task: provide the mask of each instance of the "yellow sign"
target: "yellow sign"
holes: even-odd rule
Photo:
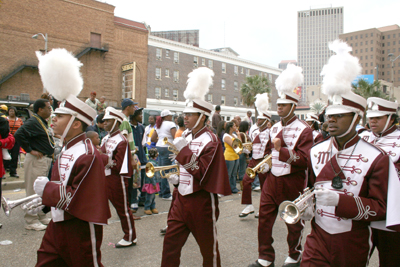
[[[134,63],[129,63],[131,64],[123,65],[122,67],[122,71],[126,71],[131,70],[134,68]]]

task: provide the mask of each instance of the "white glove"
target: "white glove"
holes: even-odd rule
[[[43,194],[44,189],[46,185],[49,181],[47,177],[43,176],[39,176],[35,181],[33,186],[35,193],[39,195],[40,196],[44,195]]]
[[[172,161],[170,162],[174,162],[176,158],[177,155],[175,154],[169,154],[168,158]]]
[[[182,137],[179,137],[175,139],[174,138],[173,143],[178,151],[180,151],[185,147],[189,144],[188,143],[186,139]]]
[[[170,175],[168,178],[168,181],[174,185],[177,185],[179,182],[179,176],[175,174],[173,174],[174,175]]]
[[[38,197],[27,203],[21,206],[22,209],[28,214],[32,215],[36,215],[46,206],[42,205],[42,198]]]
[[[264,174],[270,170],[269,164],[267,163],[265,163],[261,165],[260,168],[260,173],[263,174]]]
[[[243,149],[242,153],[246,154],[250,154],[252,152],[248,150],[249,149],[244,148]]]
[[[335,192],[325,188],[319,188],[315,190],[315,194],[316,200],[318,205],[327,206],[337,206],[339,201],[339,194]]]

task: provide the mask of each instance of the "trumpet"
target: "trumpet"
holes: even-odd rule
[[[252,179],[254,179],[256,175],[257,172],[258,174],[261,170],[260,167],[265,163],[267,163],[271,169],[272,165],[272,154],[269,154],[271,155],[267,155],[260,163],[258,163],[255,167],[251,168],[248,167],[246,170],[246,174]]]
[[[163,145],[168,145],[168,150],[176,155],[180,154],[179,153],[179,152],[176,148],[174,144],[173,144],[168,141],[168,137],[164,137],[162,143],[163,141]]]
[[[25,203],[32,201],[33,199],[40,198],[40,196],[36,194],[24,198],[13,201],[7,201],[5,197],[2,197],[2,207],[4,212],[7,217],[9,217],[12,209]]]
[[[314,188],[306,188],[303,193],[298,198],[293,201],[285,201],[281,203],[279,207],[278,212],[280,216],[286,223],[291,224],[295,224],[301,219],[302,215],[311,215],[310,218],[311,219],[313,214],[315,203],[314,192]],[[306,210],[310,208],[312,210]]]
[[[146,164],[145,168],[145,172],[147,176],[151,178],[152,177],[155,175],[155,172],[160,171],[161,177],[164,178],[168,178],[172,175],[177,174],[175,175],[179,175],[179,168],[177,171],[168,173],[163,173],[163,171],[175,168],[178,168],[178,165],[173,165],[156,167],[151,163],[150,162]]]

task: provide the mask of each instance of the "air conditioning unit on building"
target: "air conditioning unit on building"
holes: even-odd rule
[[[174,99],[173,97],[174,101],[178,101],[178,97],[174,97]]]
[[[175,78],[174,81],[174,82],[178,82],[179,80]]]
[[[156,76],[156,79],[159,80],[162,78],[160,76]]]
[[[8,95],[7,98],[7,100],[12,101],[16,101],[20,100],[20,96],[14,95]]]

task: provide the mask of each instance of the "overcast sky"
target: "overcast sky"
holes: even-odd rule
[[[191,30],[196,29],[200,30],[200,47],[207,49],[225,47],[230,47],[238,53],[240,57],[246,59],[274,67],[278,67],[279,61],[284,60],[297,59],[297,11],[319,8],[332,7],[344,7],[344,33],[396,24],[400,26],[400,0],[333,0],[329,1],[279,0],[272,1],[262,0],[229,1],[223,0],[204,0],[200,1],[176,0],[169,1],[161,0],[140,1],[126,0],[100,0],[115,6],[115,15],[124,18],[140,22],[145,22],[151,26],[152,31],[183,30]]]

